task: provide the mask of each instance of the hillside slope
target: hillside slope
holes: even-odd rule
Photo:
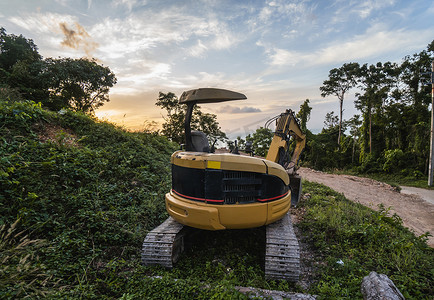
[[[161,136],[153,134],[127,132],[108,123],[97,121],[85,115],[69,111],[51,112],[32,102],[21,102],[9,103],[1,100],[0,105],[0,192],[0,224],[16,224],[15,233],[25,230],[32,240],[44,239],[42,248],[35,252],[30,242],[28,253],[37,253],[44,262],[43,266],[34,260],[36,269],[46,269],[50,271],[32,284],[41,288],[43,279],[50,278],[44,285],[48,286],[55,279],[70,285],[91,265],[115,257],[128,257],[128,252],[137,253],[137,247],[143,240],[146,230],[154,227],[166,218],[163,195],[170,188],[170,155],[174,150],[174,145]],[[8,290],[1,288],[0,297],[13,295],[21,289],[16,287]],[[8,270],[2,276],[12,276],[14,271]],[[19,237],[8,242],[20,244]],[[20,277],[28,275],[16,274]],[[22,292],[27,289],[23,285]]]

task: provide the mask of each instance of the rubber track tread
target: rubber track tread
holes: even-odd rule
[[[183,224],[176,222],[171,216],[160,225],[148,233],[143,243],[141,256],[143,265],[160,265],[167,268],[172,268],[177,259],[177,254],[183,251],[183,242],[176,242],[183,237],[179,234],[183,228]]]
[[[265,276],[269,279],[282,279],[294,282],[298,281],[300,274],[300,251],[298,241],[295,235],[290,215],[288,213],[281,219],[276,222],[271,224],[266,227],[266,244],[265,267]]]

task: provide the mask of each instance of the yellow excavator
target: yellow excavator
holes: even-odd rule
[[[190,227],[207,230],[242,229],[266,226],[265,274],[267,278],[297,281],[300,273],[300,258],[298,242],[294,233],[290,216],[287,210],[298,202],[301,194],[301,178],[295,173],[301,153],[305,146],[306,139],[293,112],[289,109],[268,121],[265,126],[275,123],[274,135],[266,159],[262,158],[231,153],[213,153],[205,134],[198,131],[192,131],[190,124],[194,106],[200,104],[247,99],[244,94],[222,89],[208,88],[202,88],[184,92],[178,102],[187,105],[185,121],[185,150],[176,151],[171,157],[172,173],[172,189],[165,195],[166,209],[170,216],[165,222],[148,233],[142,246],[142,262],[146,265],[161,265],[171,269],[184,249],[184,239]]]

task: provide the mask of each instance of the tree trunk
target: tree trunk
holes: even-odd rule
[[[352,157],[352,165],[354,165],[354,161],[355,149],[355,142],[356,144],[355,138],[353,138],[353,142]]]
[[[383,274],[378,274],[375,272],[371,272],[369,275],[363,278],[361,289],[361,292],[363,296],[363,299],[368,300],[380,300],[384,299],[395,300],[403,300],[405,299],[401,293],[391,280],[387,276]]]
[[[340,109],[339,126],[338,141],[338,145],[340,149],[341,134],[342,126],[343,105],[343,97],[339,99],[340,101]]]
[[[372,154],[372,114],[370,109],[369,111],[369,142],[370,154]]]

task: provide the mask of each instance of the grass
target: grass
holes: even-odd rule
[[[371,174],[364,174],[363,176],[371,178],[375,180],[385,182],[394,186],[408,186],[434,190],[434,186],[428,186],[428,177],[424,178],[409,176],[398,174],[376,173]]]
[[[360,287],[362,279],[372,271],[388,275],[407,299],[428,299],[434,292],[433,280],[434,276],[434,254],[433,249],[427,246],[425,236],[417,237],[406,228],[402,226],[402,222],[398,216],[389,214],[387,208],[381,207],[378,212],[348,200],[342,195],[320,184],[305,182],[304,190],[310,194],[307,201],[303,202],[298,209],[302,209],[305,213],[300,226],[306,236],[307,242],[312,245],[324,263],[320,265],[317,271],[317,283],[310,291],[326,298],[361,298]]]
[[[416,176],[413,176],[412,172],[408,173],[407,172],[399,173],[356,173],[350,170],[334,170],[331,172],[338,174],[344,174],[357,176],[370,178],[379,181],[384,182],[398,188],[400,186],[408,186],[434,190],[434,186],[428,186],[428,178],[422,175],[418,172],[414,172]]]
[[[433,252],[421,238],[416,237],[401,225],[399,218],[387,215],[387,209],[376,212],[347,200],[341,195],[323,186],[305,182],[305,193],[311,194],[295,211],[303,217],[299,226],[306,242],[318,259],[314,282],[309,289],[283,281],[265,280],[263,268],[264,248],[264,228],[241,231],[199,232],[174,269],[169,271],[159,267],[143,267],[140,262],[140,248],[146,233],[167,218],[163,195],[170,189],[170,170],[169,157],[176,147],[163,137],[153,133],[131,133],[105,122],[101,122],[82,114],[66,111],[59,113],[47,111],[33,102],[14,102],[0,101],[0,262],[0,299],[47,297],[53,299],[81,298],[86,299],[244,299],[248,297],[235,290],[234,286],[247,286],[317,294],[323,298],[360,298],[360,280],[371,271],[387,274],[408,299],[424,299],[433,294]],[[345,265],[336,264],[341,259]]]

